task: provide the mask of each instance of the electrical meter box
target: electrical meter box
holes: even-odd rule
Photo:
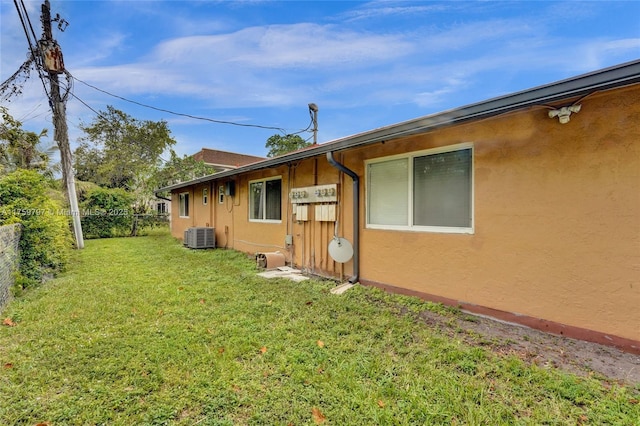
[[[304,187],[293,188],[289,194],[289,198],[293,204],[325,203],[335,203],[338,199],[338,184],[327,184],[325,185],[319,185]]]

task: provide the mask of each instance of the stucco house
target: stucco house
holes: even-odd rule
[[[162,189],[172,193],[172,234],[179,239],[189,227],[214,227],[215,245],[251,253],[281,251],[289,264],[307,272],[417,296],[554,333],[610,345],[640,354],[640,61],[634,61],[565,80],[343,138]]]
[[[211,166],[217,172],[235,169],[242,166],[263,160],[266,158],[257,156],[206,148],[203,148],[191,156],[197,161],[203,161],[207,166]],[[171,202],[163,197],[153,201],[152,209],[158,214],[171,215]]]

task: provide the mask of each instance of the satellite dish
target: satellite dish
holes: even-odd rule
[[[354,253],[353,248],[350,242],[344,238],[339,237],[335,237],[329,244],[328,248],[329,254],[335,261],[340,263],[344,263],[348,261],[352,258]]]

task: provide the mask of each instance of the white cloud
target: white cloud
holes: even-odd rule
[[[640,40],[636,38],[583,38],[556,30],[563,19],[547,11],[552,7],[541,7],[539,15],[491,14],[500,7],[490,3],[436,3],[380,2],[354,4],[348,12],[314,22],[270,25],[241,27],[240,15],[210,17],[199,13],[209,2],[196,2],[185,9],[176,6],[177,2],[163,2],[169,6],[155,10],[161,3],[133,2],[125,13],[132,23],[143,8],[147,18],[157,21],[162,35],[145,36],[144,47],[138,46],[132,27],[113,28],[106,26],[89,32],[85,43],[69,50],[74,57],[72,73],[84,81],[118,95],[179,112],[217,110],[216,114],[227,115],[222,109],[262,107],[273,108],[305,105],[311,100],[333,110],[396,105],[408,105],[418,110],[462,105],[472,93],[474,101],[547,82],[549,70],[568,76],[602,67],[640,50]],[[120,102],[76,83],[76,94],[96,109]],[[5,51],[15,57],[20,42],[26,55],[26,42],[16,38],[9,45],[2,40],[2,67],[16,68],[21,61],[5,62]],[[88,116],[93,114],[78,102],[70,102],[70,115]],[[42,98],[33,93],[23,110],[25,114]],[[402,26],[397,23],[416,18],[412,25]],[[123,2],[99,2],[111,8]],[[446,14],[458,16],[455,12],[460,12],[459,18],[439,19]],[[172,124],[181,125],[183,120],[173,117]],[[384,25],[387,19],[396,20],[393,26]],[[587,19],[590,14],[584,14],[573,20]],[[3,26],[7,2],[3,1]],[[251,7],[246,3],[234,7]]]
[[[334,25],[322,25],[308,23],[247,28],[227,34],[182,37],[162,42],[139,62],[104,68],[84,68],[75,72],[80,78],[117,93],[132,94],[165,94],[206,99],[211,107],[273,106],[298,104],[311,96],[325,98],[325,102],[346,105],[385,103],[415,103],[420,106],[436,104],[445,96],[461,89],[475,74],[506,67],[513,69],[531,67],[526,58],[554,55],[544,38],[537,34],[536,29],[517,20],[491,20],[453,26],[442,30],[409,31],[390,35],[359,32]],[[462,61],[449,57],[452,50],[468,52],[468,60]],[[355,94],[352,98],[333,98],[333,94],[348,92]],[[495,43],[492,50],[486,51],[487,44]],[[521,45],[527,45],[531,51],[523,52]],[[547,64],[555,61],[546,59]]]
[[[405,2],[379,1],[374,1],[362,5],[354,9],[344,13],[341,17],[348,22],[392,17],[393,16],[411,16],[427,14],[449,10],[452,8],[453,3],[445,4],[438,4],[434,3],[426,5],[424,3],[420,4],[413,4]]]
[[[359,33],[330,26],[304,23],[300,24],[246,28],[231,34],[179,38],[160,44],[152,55],[163,63],[199,64],[215,67],[219,64],[263,68],[309,68],[321,66],[360,64],[366,61],[387,61],[407,53],[412,49],[411,44],[399,37],[373,34]]]
[[[600,40],[586,43],[578,47],[578,51],[581,53],[581,57],[577,64],[581,69],[597,69],[602,68],[604,64],[611,62],[612,58],[617,63],[617,58],[625,56],[631,53],[636,57],[640,57],[640,38],[626,38],[628,39],[608,40]]]
[[[74,67],[78,68],[103,61],[113,57],[122,49],[122,46],[127,44],[129,35],[113,31],[106,34],[102,34],[87,40],[87,44],[91,46],[91,49],[84,49],[80,52],[75,52],[72,50],[67,49],[68,54],[70,60],[64,62],[72,63]]]
[[[415,45],[397,35],[389,36],[358,33],[333,27],[314,24],[294,24],[247,28],[230,34],[184,37],[162,42],[139,62],[107,67],[78,69],[74,73],[78,78],[114,92],[135,94],[159,93],[207,98],[217,106],[270,105],[289,105],[300,93],[300,84],[320,87],[343,73],[356,71],[365,76],[367,67],[379,65],[383,66],[414,52]]]

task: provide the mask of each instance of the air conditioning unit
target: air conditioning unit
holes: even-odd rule
[[[215,235],[214,228],[206,227],[193,227],[187,229],[184,233],[184,245],[190,248],[196,249],[209,248],[215,248]]]

